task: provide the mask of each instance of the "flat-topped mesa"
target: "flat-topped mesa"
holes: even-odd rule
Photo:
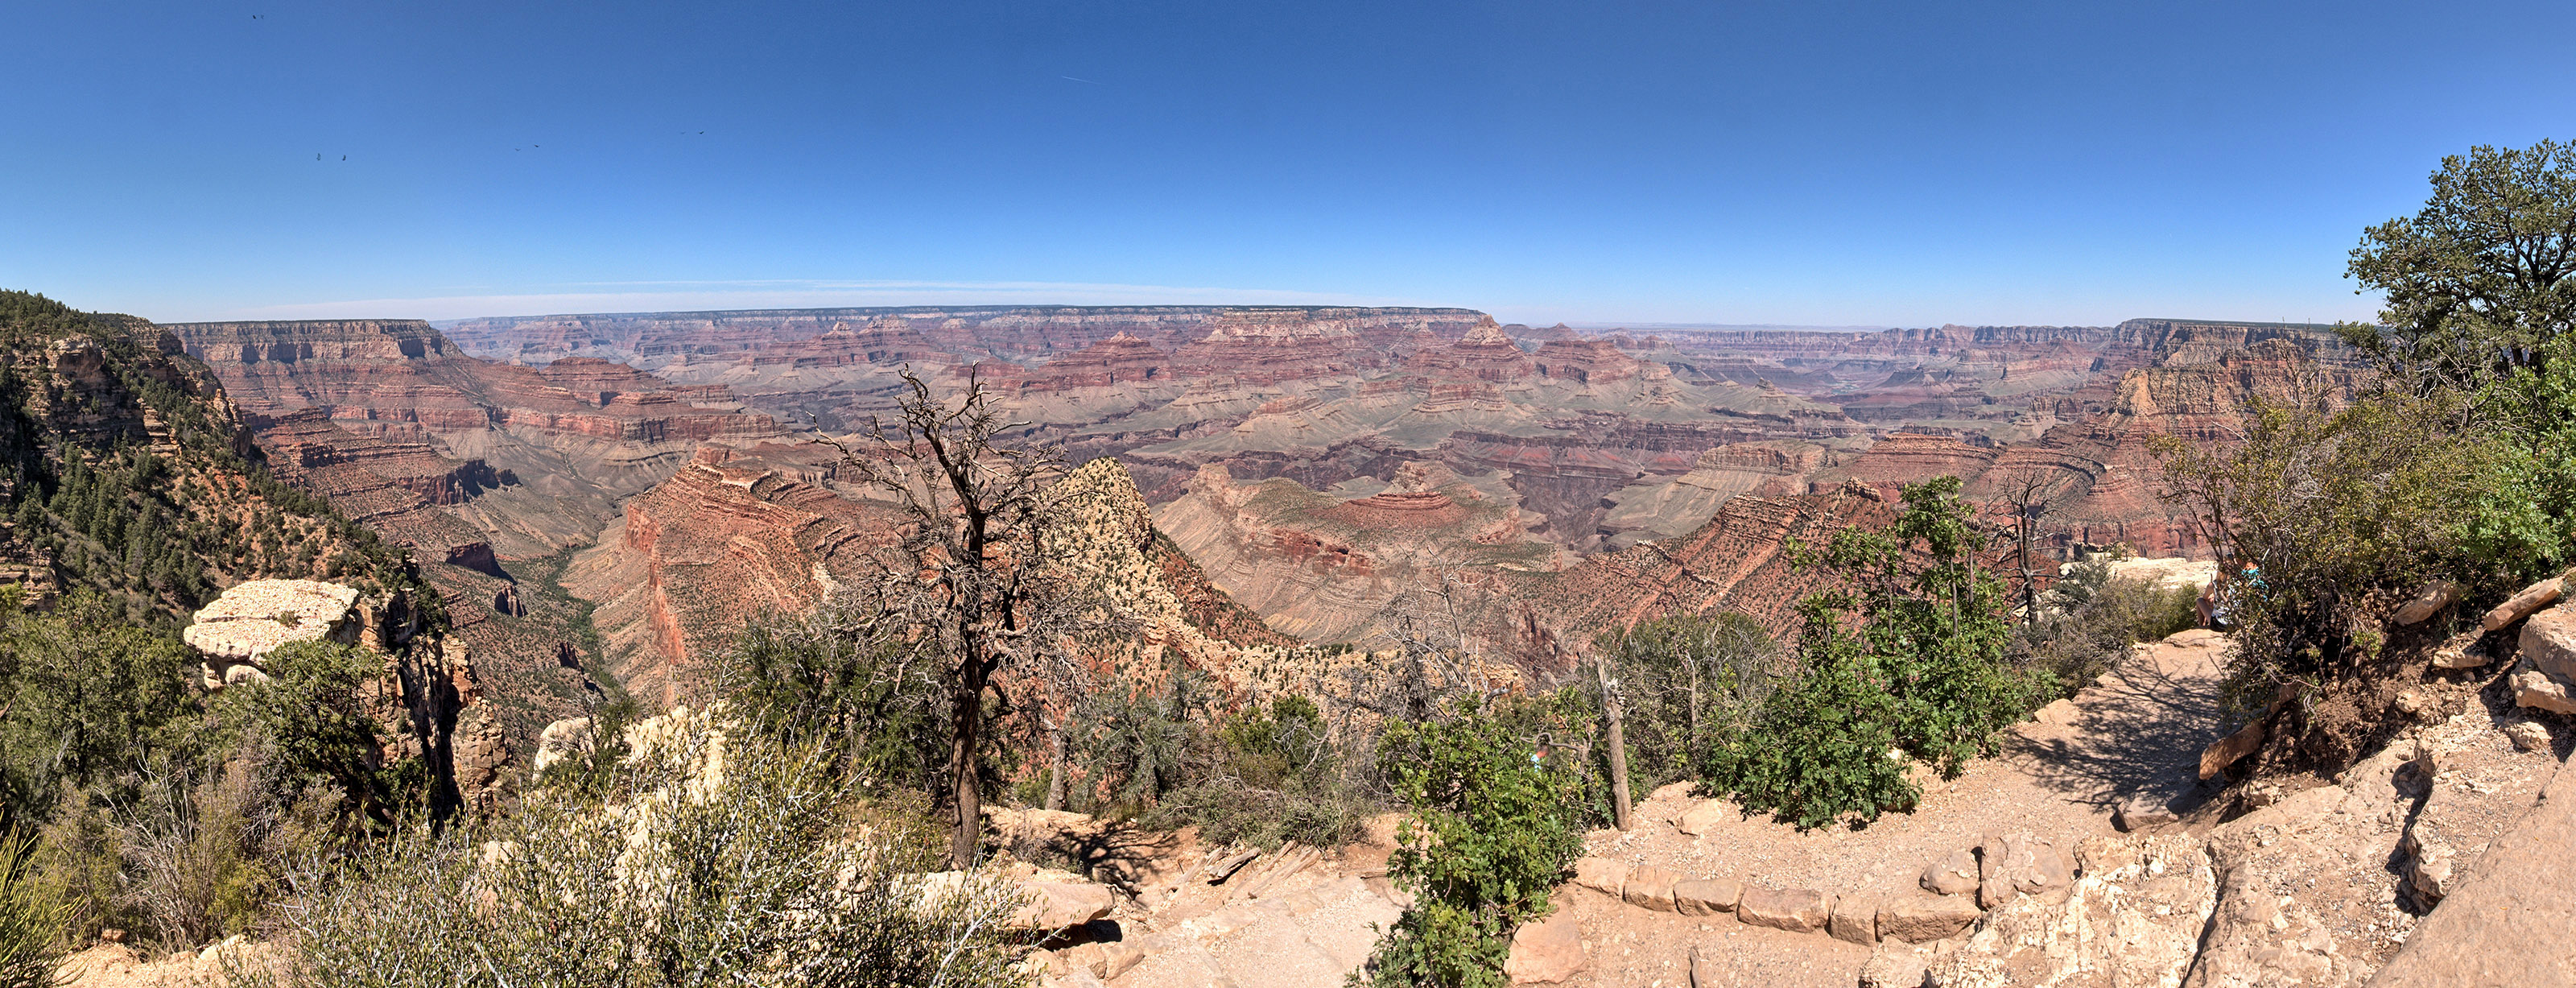
[[[1172,383],[1171,357],[1148,342],[1122,331],[1109,339],[1051,359],[1033,368],[1005,362],[986,361],[951,371],[952,376],[961,377],[971,374],[997,391],[1016,395],[1132,385],[1159,385]]]
[[[2158,363],[2171,366],[2214,362],[2230,351],[2252,351],[2273,340],[2296,348],[2302,355],[2332,364],[2350,363],[2360,356],[2329,327],[2313,324],[2285,323],[2239,323],[2168,319],[2132,319],[2116,327],[2124,340],[2154,353]]]
[[[1845,468],[1832,471],[1813,482],[1812,493],[1827,494],[1849,479],[1858,479],[1889,500],[1898,497],[1904,484],[1919,483],[1943,476],[1954,476],[1972,480],[1984,473],[1999,454],[1995,449],[1971,445],[1955,436],[1905,432],[1890,434],[1871,446]]]
[[[243,321],[169,324],[165,327],[180,339],[189,354],[209,363],[288,364],[319,361],[341,363],[393,362],[453,355],[457,352],[443,335],[424,321],[405,319],[360,319],[344,320]]]
[[[855,331],[845,322],[836,322],[829,331],[816,336],[779,343],[747,352],[739,362],[752,367],[841,367],[911,363],[945,365],[957,362],[957,355],[941,350],[901,316],[885,315],[869,321]]]
[[[1764,440],[1728,444],[1712,448],[1702,453],[1694,463],[1693,471],[1724,471],[1779,476],[1805,475],[1814,472],[1823,465],[1826,450],[1821,445],[1797,440]]]
[[[1554,339],[1543,343],[1533,358],[1533,364],[1540,375],[1553,380],[1566,380],[1578,383],[1608,383],[1638,377],[1642,371],[1644,364],[1607,340]]]
[[[775,419],[743,412],[720,388],[681,388],[625,365],[589,358],[569,357],[542,369],[488,362],[465,355],[426,323],[415,320],[340,320],[295,322],[179,324],[170,328],[190,353],[205,361],[248,410],[278,416],[299,409],[319,407],[338,420],[417,424],[440,434],[512,426],[569,436],[647,442],[777,434]]]
[[[1414,372],[1438,380],[1500,382],[1518,381],[1537,375],[1538,371],[1527,353],[1521,350],[1498,326],[1484,323],[1471,330],[1465,338],[1445,346],[1426,347],[1414,353],[1407,366]]]

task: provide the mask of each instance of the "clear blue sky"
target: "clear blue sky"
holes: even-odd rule
[[[1515,320],[1838,324],[2101,323],[2141,315],[2300,319],[2367,316],[2341,268],[2363,225],[2413,210],[2442,154],[2576,135],[2576,4],[2164,3],[1403,4],[1399,3],[509,3],[33,0],[8,5],[0,84],[0,284],[154,318],[477,315],[774,305],[1329,301],[1472,306]]]

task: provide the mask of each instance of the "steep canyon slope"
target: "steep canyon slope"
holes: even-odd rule
[[[776,420],[744,409],[720,388],[678,387],[623,365],[575,357],[539,369],[470,358],[430,325],[412,319],[174,324],[173,341],[210,368],[244,413],[251,434],[281,477],[325,498],[390,541],[411,547],[506,713],[504,726],[513,743],[526,746],[547,721],[575,715],[618,682],[598,662],[585,604],[557,588],[571,550],[592,544],[629,498],[672,476],[705,440],[778,436]]]
[[[727,387],[750,407],[831,431],[885,407],[905,367],[944,387],[976,380],[998,392],[1035,438],[1062,440],[1078,459],[1113,456],[1128,466],[1178,546],[1277,627],[1340,642],[1383,634],[1394,597],[1424,574],[1518,581],[1578,566],[1587,556],[1690,535],[1740,497],[1812,497],[1856,482],[1887,499],[1899,483],[1950,472],[1973,479],[1972,497],[2039,477],[2057,504],[2061,543],[2127,542],[2145,552],[2193,552],[2198,535],[2155,496],[2146,439],[2160,433],[2215,440],[2228,432],[2241,395],[2282,392],[2314,355],[2335,348],[2315,327],[2136,320],[2114,327],[1956,327],[1870,333],[1670,332],[1647,336],[1500,325],[1470,310],[1278,308],[911,308],[543,317],[468,321],[452,331],[478,354],[546,367],[587,358],[624,359],[685,384]]]

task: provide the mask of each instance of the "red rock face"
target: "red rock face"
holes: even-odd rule
[[[1495,325],[1479,325],[1463,339],[1449,345],[1422,349],[1414,354],[1408,364],[1408,371],[1437,380],[1479,382],[1512,382],[1535,376],[1539,373],[1531,358]]]
[[[1533,362],[1541,376],[1581,383],[1608,383],[1634,378],[1640,373],[1641,363],[1606,340],[1557,339],[1542,344]]]
[[[1068,391],[1079,388],[1107,388],[1122,385],[1165,384],[1173,380],[1171,356],[1141,339],[1122,332],[1102,342],[1051,359],[1032,369],[1009,363],[982,362],[954,373],[958,378],[970,373],[1006,394],[1027,394]]]
[[[500,485],[499,475],[481,459],[452,460],[427,441],[408,441],[351,432],[336,425],[320,410],[306,408],[275,417],[252,415],[247,418],[274,471],[329,496],[358,498],[358,486],[373,486],[361,476],[402,489],[427,504],[456,506],[483,489]],[[363,507],[352,513],[365,515]]]
[[[622,523],[604,536],[602,546],[581,553],[566,581],[578,595],[601,603],[595,620],[608,640],[610,665],[632,691],[676,703],[693,686],[691,677],[706,649],[719,645],[750,617],[775,610],[804,610],[820,599],[830,579],[851,578],[868,569],[867,551],[890,544],[901,519],[888,508],[844,499],[822,485],[836,470],[837,454],[827,447],[770,443],[743,448],[709,447],[672,478],[627,502]]]
[[[1405,492],[1391,491],[1348,501],[1319,513],[1331,519],[1374,529],[1433,529],[1458,523],[1467,517],[1467,512],[1447,495],[1435,491]]]
[[[246,411],[273,414],[318,407],[335,419],[415,423],[441,433],[509,425],[586,438],[654,442],[777,434],[776,420],[732,407],[702,407],[707,389],[676,389],[648,375],[606,361],[575,359],[566,367],[543,370],[497,364],[465,356],[427,323],[405,320],[326,321],[177,324],[169,327],[191,354],[206,362]]]
[[[1231,382],[1240,386],[1265,386],[1291,380],[1342,377],[1386,363],[1387,356],[1339,321],[1314,319],[1293,311],[1232,312],[1216,322],[1205,336],[1177,349],[1171,362],[1175,373],[1188,381]]]

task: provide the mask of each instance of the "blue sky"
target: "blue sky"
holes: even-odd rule
[[[840,304],[1335,302],[1472,306],[1521,321],[1842,324],[2104,323],[2135,316],[2320,319],[2369,315],[2341,269],[2363,226],[2413,210],[2442,154],[2576,136],[2576,4],[2171,3],[1767,4],[687,3],[113,2],[10,4],[10,57],[0,60],[0,284],[157,319],[411,317]]]

